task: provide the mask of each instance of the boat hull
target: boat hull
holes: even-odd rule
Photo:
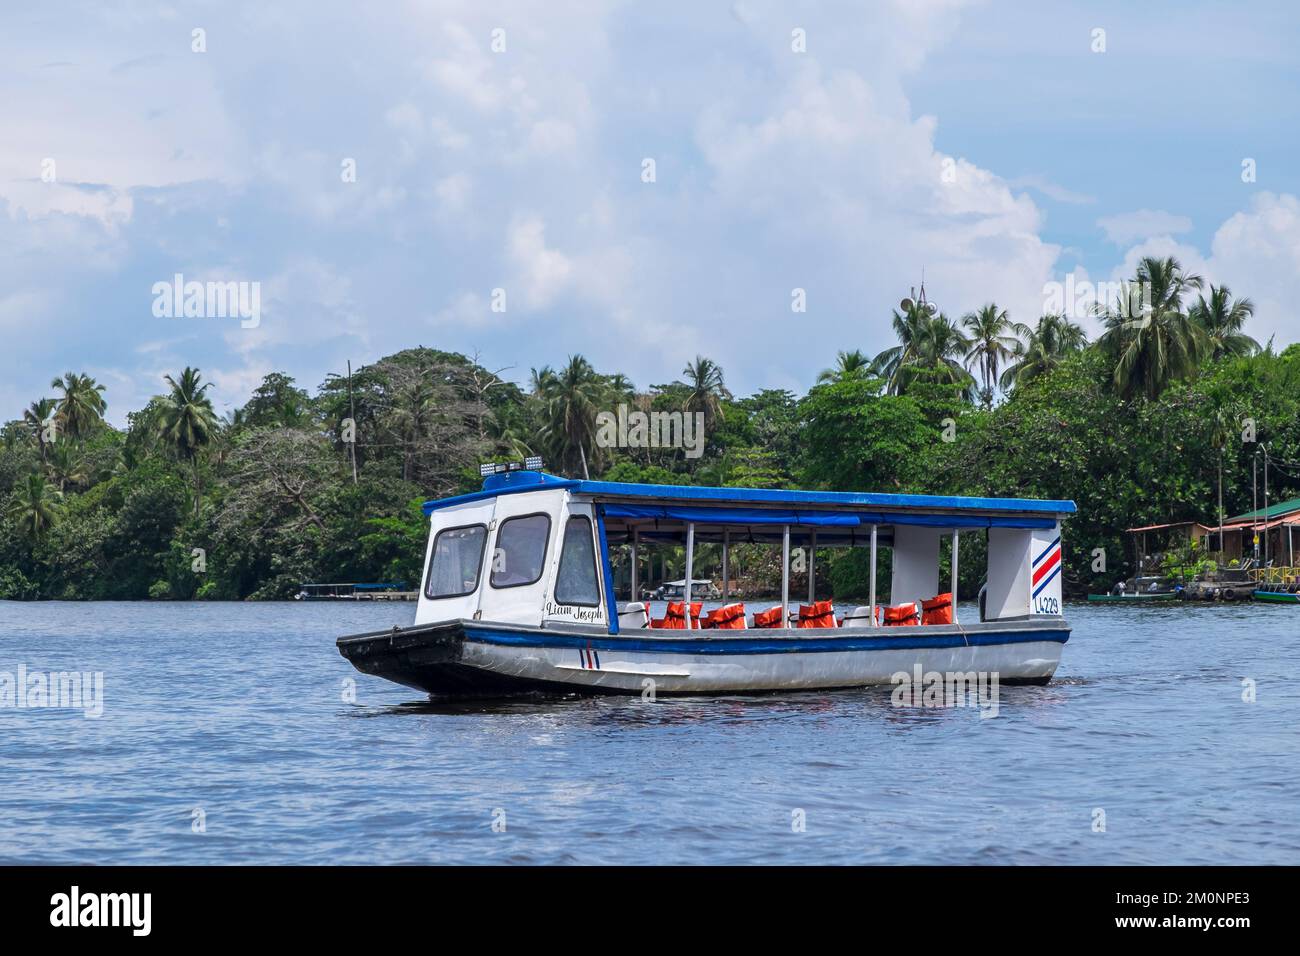
[[[1294,604],[1300,604],[1300,593],[1284,591],[1278,591],[1258,589],[1253,592],[1254,600],[1271,603]]]
[[[1054,618],[979,624],[957,629],[947,626],[877,629],[777,630],[704,637],[700,633],[676,632],[674,637],[643,629],[622,634],[457,621],[343,637],[337,641],[340,653],[359,670],[433,695],[502,694],[542,690],[587,693],[642,694],[652,687],[655,694],[702,694],[820,689],[888,684],[897,672],[949,672],[997,674],[1001,683],[1046,683],[1052,678],[1071,630],[1062,619]]]

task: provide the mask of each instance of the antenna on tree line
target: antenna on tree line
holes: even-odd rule
[[[911,311],[915,306],[923,315],[932,316],[938,312],[938,304],[927,301],[924,280],[924,270],[923,268],[919,297],[915,287],[910,288],[911,295],[900,300],[900,309],[905,313]]]

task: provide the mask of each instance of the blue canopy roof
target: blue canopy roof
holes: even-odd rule
[[[425,515],[441,508],[503,495],[560,487],[605,502],[608,517],[682,520],[731,524],[780,524],[849,527],[874,524],[926,524],[945,527],[985,527],[994,526],[1047,527],[1057,518],[1076,513],[1074,501],[1030,499],[708,487],[624,483],[562,478],[538,472],[516,471],[485,478],[483,491],[424,503]],[[1014,519],[1009,515],[1034,516]]]

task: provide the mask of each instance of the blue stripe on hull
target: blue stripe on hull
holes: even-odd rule
[[[478,626],[465,626],[467,639],[481,643],[511,646],[582,649],[587,646],[600,650],[618,650],[674,654],[719,655],[817,652],[831,652],[984,646],[1047,641],[1066,643],[1071,632],[1067,629],[1022,630],[1003,632],[987,632],[888,637],[780,638],[663,639],[622,636],[613,638],[516,631]]]

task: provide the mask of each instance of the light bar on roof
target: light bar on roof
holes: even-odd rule
[[[540,470],[543,466],[542,458],[538,456],[531,456],[522,461],[499,463],[484,463],[479,466],[481,478],[511,472],[525,470]]]

